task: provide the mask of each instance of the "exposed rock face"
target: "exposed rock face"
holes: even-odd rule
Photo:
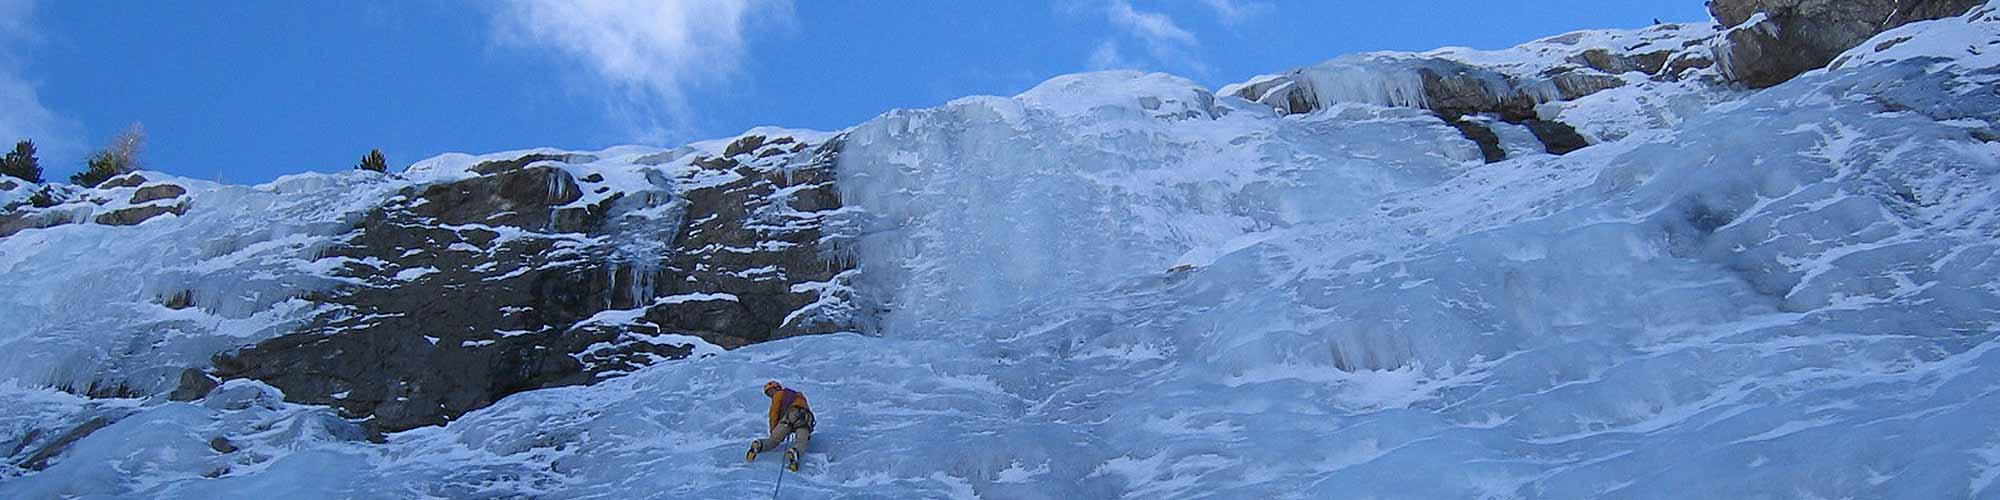
[[[185,188],[172,184],[155,184],[141,187],[136,190],[129,202],[136,205],[153,201],[180,197],[187,192]]]
[[[1418,70],[1423,83],[1424,107],[1447,117],[1480,114],[1494,114],[1511,121],[1533,117],[1537,100],[1517,84],[1503,77],[1504,85],[1492,85],[1493,79],[1482,70],[1457,63],[1451,63],[1444,72],[1428,69]]]
[[[1535,119],[1522,122],[1536,137],[1544,146],[1546,152],[1557,155],[1563,155],[1581,149],[1590,145],[1589,141],[1569,125],[1556,121]]]
[[[95,187],[99,189],[110,189],[128,187],[136,187],[145,184],[149,180],[141,174],[135,172],[114,177],[107,180]]]
[[[30,229],[39,229],[71,224],[94,222],[106,225],[134,225],[166,214],[185,215],[190,206],[184,199],[166,203],[186,195],[187,191],[183,186],[165,183],[146,185],[147,179],[138,172],[111,178],[97,188],[85,188],[73,186],[44,185],[26,202],[0,208],[0,239]],[[135,188],[129,195],[129,201],[121,205],[118,200],[127,196],[121,190]]]
[[[778,170],[759,167],[757,161],[742,161],[739,154],[696,161],[703,169],[734,174],[735,181],[688,192],[689,214],[702,214],[683,226],[674,239],[678,244],[667,264],[667,272],[682,278],[660,284],[668,297],[732,296],[734,300],[688,300],[659,304],[649,309],[645,318],[660,326],[675,331],[695,332],[726,348],[796,335],[837,330],[849,326],[832,320],[820,307],[836,307],[849,303],[846,297],[831,296],[846,288],[833,285],[853,266],[820,246],[823,230],[842,211],[833,171],[839,152],[839,142],[816,146],[798,143],[783,137],[767,141],[761,136],[749,136],[732,145],[730,150],[755,151],[757,160],[792,154],[804,160],[801,168]]]
[[[173,204],[153,204],[136,206],[119,209],[97,215],[93,220],[98,224],[111,225],[135,225],[165,214],[184,215],[188,206],[184,203],[175,203]]]
[[[707,344],[730,348],[778,338],[847,329],[840,316],[818,313],[846,302],[825,287],[851,267],[822,247],[819,229],[840,207],[832,179],[839,140],[810,145],[788,137],[745,136],[717,156],[658,154],[661,168],[646,171],[643,187],[613,186],[581,156],[534,155],[473,166],[474,178],[408,189],[368,215],[346,242],[328,253],[356,285],[309,299],[334,307],[302,330],[215,358],[216,375],[226,378],[255,378],[281,389],[289,401],[336,406],[377,433],[443,423],[518,391],[588,383],[659,361],[689,356]]]
[[[1455,120],[1450,120],[1446,122],[1459,131],[1461,135],[1477,144],[1481,151],[1484,162],[1493,163],[1505,160],[1507,155],[1501,145],[1499,136],[1489,127],[1479,122],[1461,117]]]
[[[72,211],[56,210],[25,209],[0,214],[0,237],[7,237],[28,229],[40,229],[78,222],[79,220]]]
[[[1590,68],[1606,74],[1617,74],[1636,71],[1652,75],[1660,75],[1672,53],[1664,50],[1637,54],[1624,54],[1601,48],[1587,49],[1572,57],[1572,61],[1581,63]]]
[[[1528,129],[1543,146],[1545,152],[1556,155],[1563,155],[1589,146],[1590,142],[1573,127],[1556,121],[1530,118],[1510,121]],[[1485,163],[1493,163],[1506,160],[1508,155],[1501,143],[1501,138],[1489,125],[1492,121],[1483,121],[1465,116],[1455,116],[1443,118],[1463,136],[1478,145]]]
[[[1773,87],[1807,71],[1824,67],[1841,53],[1884,31],[1913,22],[1961,15],[1984,2],[1980,0],[1712,0],[1707,4],[1711,13],[1723,26],[1733,27],[1716,49],[1724,74],[1732,80],[1754,88]]]
[[[1222,92],[1226,94],[1267,105],[1284,114],[1302,114],[1317,110],[1322,106],[1321,101],[1311,84],[1303,77],[1302,70],[1295,70],[1284,74],[1260,77],[1234,87],[1223,87]]]
[[[189,368],[182,371],[178,387],[169,394],[169,399],[175,401],[191,401],[199,399],[206,395],[212,390],[219,385],[218,381],[197,369]]]

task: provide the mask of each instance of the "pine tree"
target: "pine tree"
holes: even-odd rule
[[[35,147],[31,140],[22,140],[17,143],[13,151],[6,154],[0,161],[0,174],[14,177],[35,183],[42,183],[42,168],[39,166]]]
[[[387,168],[386,158],[379,149],[373,149],[361,159],[360,163],[356,167],[357,169],[378,172],[385,172]]]
[[[31,205],[37,208],[47,208],[57,205],[57,199],[52,190],[52,186],[45,185],[30,196],[29,201]]]
[[[130,171],[124,165],[122,158],[108,151],[101,151],[91,155],[87,161],[87,169],[73,175],[70,180],[74,184],[85,187],[94,187],[111,178]]]
[[[71,177],[71,182],[84,187],[94,187],[111,178],[137,170],[140,166],[139,156],[144,147],[145,133],[141,124],[135,123],[114,139],[105,150],[92,154],[87,161],[87,168]]]

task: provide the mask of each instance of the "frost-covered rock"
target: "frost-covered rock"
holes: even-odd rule
[[[1563,155],[1590,142],[1546,108],[1614,89],[1673,85],[1684,80],[1698,82],[1708,60],[1706,44],[1716,33],[1714,26],[1669,24],[1633,31],[1579,31],[1497,51],[1449,48],[1420,53],[1378,52],[1346,56],[1279,75],[1267,75],[1221,89],[1221,93],[1259,102],[1288,114],[1309,113],[1341,102],[1428,109],[1467,133],[1466,138],[1480,142],[1490,162],[1508,157],[1505,151],[1489,140],[1490,126],[1464,116],[1487,116],[1512,125],[1527,127],[1544,146],[1543,152]]]
[[[191,401],[204,398],[215,388],[219,385],[217,380],[200,369],[194,368],[187,368],[182,371],[180,379],[175,389],[169,395],[169,399],[176,401]]]
[[[35,191],[38,186],[28,181],[7,176],[0,174],[0,210],[10,210],[21,204],[25,204]]]
[[[1754,88],[1765,88],[1784,82],[1803,72],[1824,67],[1841,53],[1882,32],[1911,22],[1959,16],[1975,6],[1983,4],[1983,0],[1715,0],[1708,3],[1709,11],[1722,25],[1731,27],[1716,48],[1724,76]]]
[[[284,389],[292,401],[335,405],[375,430],[392,431],[442,423],[516,392],[596,381],[660,361],[791,336],[853,328],[846,294],[829,286],[847,267],[822,246],[819,227],[841,207],[833,192],[831,167],[838,156],[839,141],[811,133],[774,136],[753,133],[738,140],[672,152],[532,153],[417,174],[453,180],[405,188],[363,218],[357,229],[320,253],[334,277],[349,284],[307,299],[329,307],[301,329],[216,358],[217,376],[257,378]]]
[[[82,221],[71,211],[45,210],[17,208],[0,214],[0,237],[8,236],[27,229],[38,229],[73,223]]]
[[[106,189],[127,188],[136,187],[149,182],[147,177],[137,172],[133,172],[110,178],[99,184],[91,187],[99,189]]]
[[[1388,106],[1422,107],[1450,115],[1491,113],[1517,119],[1533,116],[1533,107],[1542,103],[1574,99],[1651,79],[1680,79],[1691,75],[1670,71],[1670,63],[1686,54],[1697,53],[1716,32],[1714,26],[1665,24],[1641,30],[1582,31],[1547,38],[1496,52],[1451,47],[1422,53],[1378,52],[1348,56],[1280,75],[1268,75],[1224,88],[1220,92],[1271,105],[1289,113],[1306,113],[1333,103],[1357,102]],[[1693,62],[1681,70],[1696,69]]]
[[[98,224],[118,226],[126,226],[139,224],[165,214],[182,215],[188,210],[186,204],[168,203],[155,203],[117,209],[98,214],[93,220]]]

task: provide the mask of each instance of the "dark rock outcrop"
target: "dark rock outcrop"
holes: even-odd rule
[[[1711,13],[1722,26],[1732,27],[1716,50],[1724,75],[1733,81],[1755,88],[1764,88],[1782,83],[1804,72],[1824,67],[1840,54],[1884,31],[1913,22],[1961,15],[1984,2],[1980,0],[1713,0],[1707,3]],[[1755,23],[1750,23],[1760,13],[1764,16]]]
[[[689,214],[704,214],[684,225],[675,237],[679,250],[671,253],[666,272],[683,278],[662,283],[667,296],[699,297],[726,294],[735,300],[702,300],[660,304],[648,310],[645,318],[668,330],[694,332],[726,348],[810,333],[834,331],[847,326],[811,316],[806,308],[823,298],[820,292],[806,290],[814,285],[831,283],[852,266],[819,246],[827,217],[841,209],[833,168],[839,153],[838,142],[813,147],[781,138],[765,143],[763,137],[751,136],[731,146],[730,150],[764,148],[765,156],[782,151],[802,157],[801,166],[773,172],[730,155],[696,161],[702,168],[735,173],[736,181],[688,192]]]
[[[173,401],[192,401],[202,398],[219,385],[219,382],[199,369],[189,368],[182,371],[177,388],[169,394],[169,399]]]
[[[1504,77],[1498,79],[1508,82],[1503,85],[1493,85],[1495,78],[1484,71],[1457,63],[1451,63],[1455,67],[1442,72],[1428,68],[1417,70],[1423,82],[1424,107],[1446,117],[1485,114],[1499,115],[1503,120],[1516,121],[1534,117],[1538,100],[1518,85]]]
[[[571,174],[596,158],[564,155],[532,155],[474,166],[475,178],[408,189],[368,215],[345,243],[326,252],[357,285],[307,298],[330,306],[327,313],[299,331],[215,357],[215,373],[224,378],[256,378],[282,390],[288,401],[335,406],[376,433],[440,424],[519,391],[587,383],[695,352],[686,335],[726,349],[794,335],[840,331],[848,325],[810,313],[827,298],[823,285],[850,268],[820,245],[821,216],[840,210],[831,177],[841,143],[806,144],[787,137],[746,136],[730,144],[722,157],[661,157],[676,164],[644,172],[646,186],[609,186],[603,173]]]
[[[184,215],[187,210],[187,205],[183,202],[173,204],[158,204],[142,205],[124,208],[97,215],[93,220],[98,224],[118,226],[135,225],[165,214]]]
[[[1590,145],[1589,141],[1569,125],[1557,121],[1528,118],[1499,121],[1521,125],[1528,129],[1543,146],[1545,152],[1556,155],[1564,155]],[[1508,159],[1508,154],[1502,146],[1500,137],[1489,125],[1495,118],[1489,115],[1483,119],[1466,116],[1439,116],[1448,124],[1459,131],[1461,135],[1477,144],[1486,163],[1494,163]]]
[[[1255,80],[1246,83],[1239,87],[1230,95],[1270,106],[1284,114],[1304,114],[1321,108],[1320,100],[1313,88],[1302,75],[1300,71],[1296,70],[1286,74]]]
[[[32,209],[34,210],[18,210],[6,213],[0,215],[0,237],[7,237],[28,229],[39,229],[81,222],[74,212],[65,210]]]
[[[180,197],[186,193],[186,189],[178,185],[170,184],[154,184],[140,187],[134,193],[129,203],[136,205],[153,201]]]
[[[1507,156],[1500,143],[1500,138],[1490,127],[1473,120],[1462,117],[1454,120],[1447,120],[1447,123],[1459,131],[1461,135],[1477,144],[1486,163],[1493,163],[1505,160]]]
[[[1579,133],[1570,125],[1551,120],[1530,119],[1522,122],[1544,146],[1546,152],[1557,155],[1563,155],[1581,149],[1590,145],[1589,141]]]
[[[1668,60],[1674,53],[1666,51],[1658,51],[1636,54],[1621,54],[1602,48],[1592,48],[1584,51],[1570,58],[1571,62],[1578,63],[1606,74],[1617,74],[1636,71],[1652,75],[1660,75]]]
[[[144,184],[150,180],[140,174],[135,172],[122,175],[111,178],[94,187],[100,189],[109,189],[131,187],[137,187]]]

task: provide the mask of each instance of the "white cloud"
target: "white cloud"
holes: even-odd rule
[[[1146,41],[1150,44],[1196,46],[1200,43],[1193,34],[1180,27],[1169,17],[1161,13],[1141,11],[1134,8],[1128,0],[1112,0],[1108,3],[1107,10],[1111,22],[1116,26]]]
[[[32,28],[35,5],[34,0],[0,0],[0,150],[10,150],[15,140],[32,139],[37,143],[46,177],[52,178],[67,163],[82,156],[77,134],[80,127],[75,121],[57,114],[42,104],[34,82],[25,77],[29,47],[42,41]]]
[[[46,151],[51,145],[71,142],[65,133],[72,129],[68,120],[58,115],[41,104],[35,87],[19,75],[14,67],[0,68],[0,142],[0,150],[11,148],[14,141],[22,139],[33,139]]]
[[[496,11],[496,36],[504,45],[544,49],[582,65],[609,91],[607,110],[635,134],[634,140],[660,141],[672,133],[685,133],[692,123],[688,98],[690,90],[724,84],[738,77],[748,50],[747,43],[755,28],[789,26],[792,16],[791,0],[509,0]]]
[[[1226,26],[1236,26],[1247,20],[1273,8],[1271,4],[1263,2],[1243,0],[1198,0],[1204,5],[1215,11],[1220,21]]]
[[[1158,64],[1192,69],[1197,72],[1207,72],[1207,67],[1195,54],[1201,43],[1194,34],[1183,28],[1170,17],[1162,13],[1145,11],[1135,8],[1129,0],[1107,0],[1104,11],[1110,24],[1118,30],[1142,43],[1147,55]],[[1091,56],[1090,63],[1094,68],[1113,63],[1126,67],[1135,66],[1130,61],[1123,58],[1115,43],[1106,42],[1110,45],[1101,44]]]
[[[1118,43],[1114,40],[1103,40],[1092,52],[1088,61],[1088,67],[1092,70],[1127,69],[1135,66],[1123,56]]]

